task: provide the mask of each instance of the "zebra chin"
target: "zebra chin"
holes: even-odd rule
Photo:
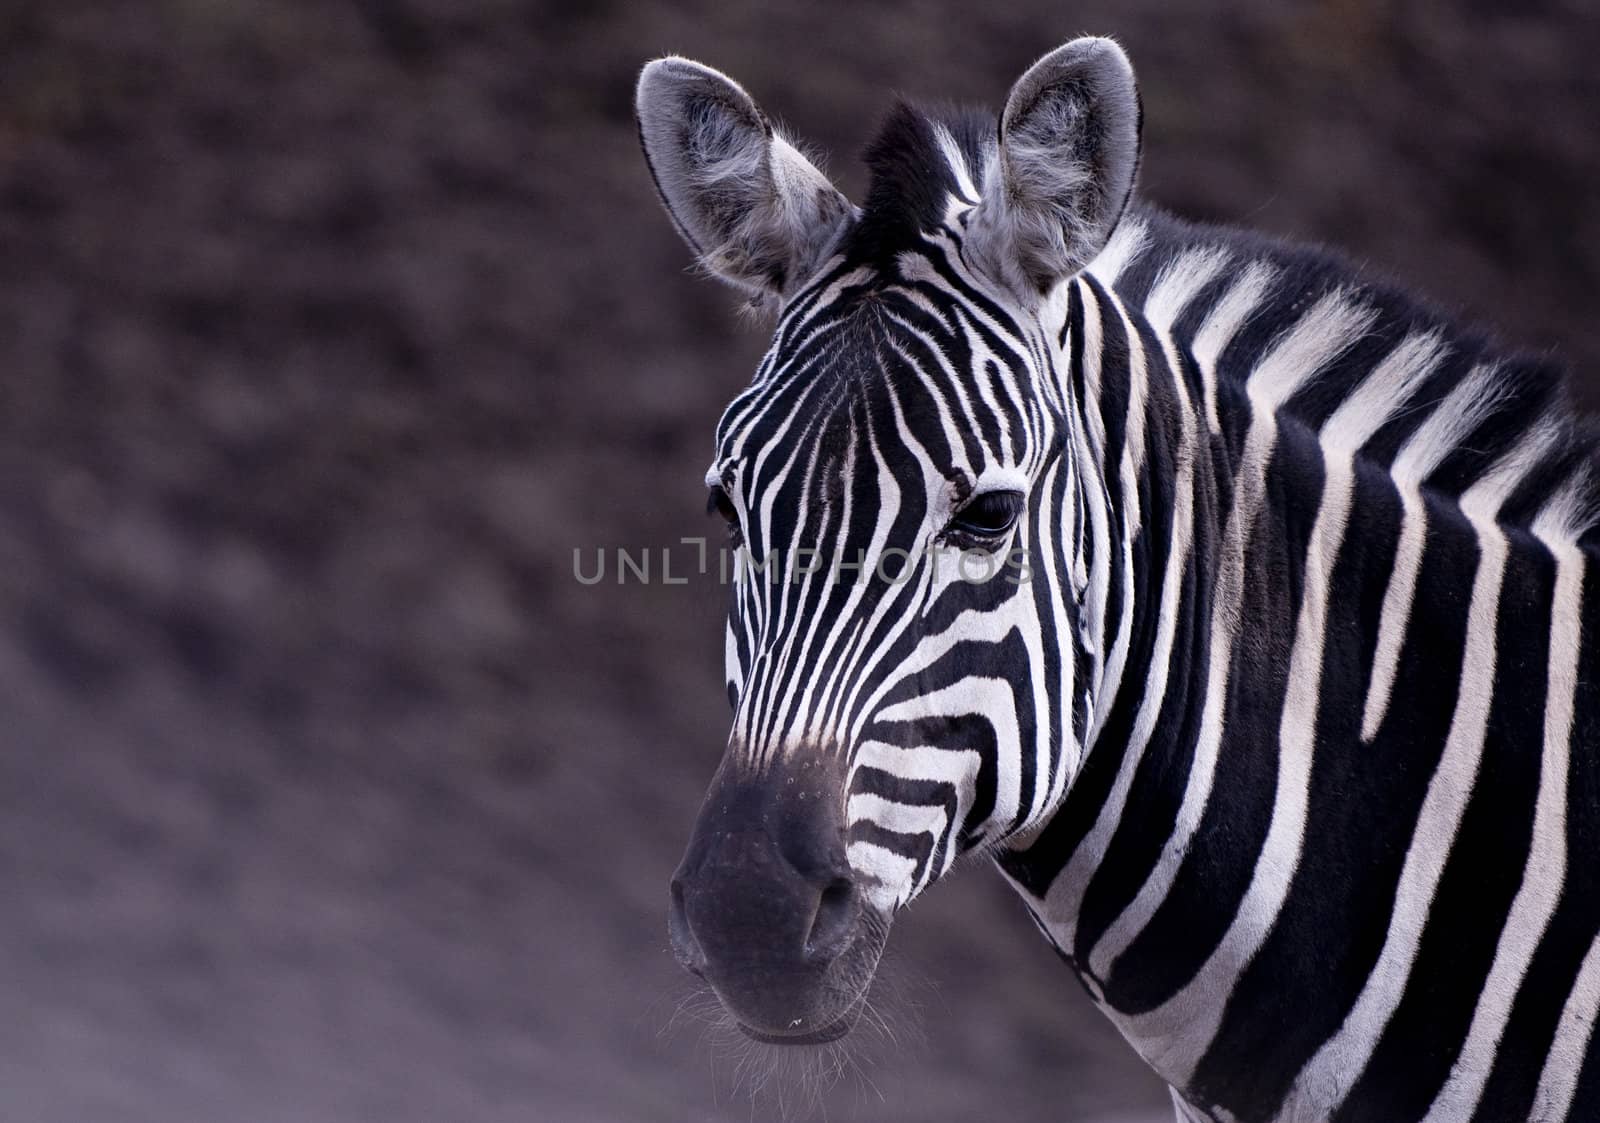
[[[768,1044],[815,1045],[839,1039],[853,1028],[863,1009],[890,926],[889,917],[868,901],[860,878],[846,860],[842,780],[835,759],[811,753],[751,773],[724,765],[712,783],[683,860],[672,880],[668,928],[678,962],[710,985],[727,1013],[746,1036]]]

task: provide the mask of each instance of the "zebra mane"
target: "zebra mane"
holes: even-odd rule
[[[1204,312],[1215,306],[1230,282],[1254,265],[1271,278],[1270,289],[1218,362],[1218,378],[1242,391],[1244,377],[1287,323],[1321,299],[1341,294],[1362,314],[1363,334],[1341,356],[1279,404],[1278,416],[1316,431],[1354,393],[1382,359],[1408,341],[1437,342],[1439,362],[1419,369],[1419,383],[1403,387],[1407,404],[1360,449],[1361,458],[1391,472],[1403,446],[1453,390],[1477,374],[1487,390],[1460,424],[1442,435],[1451,442],[1425,477],[1428,492],[1456,500],[1492,466],[1526,446],[1540,445],[1540,455],[1500,511],[1501,524],[1528,529],[1543,509],[1546,534],[1600,550],[1600,429],[1569,402],[1564,366],[1549,357],[1505,346],[1489,333],[1456,319],[1334,252],[1233,228],[1187,222],[1137,201],[1090,272],[1130,306],[1143,308],[1159,281],[1183,259],[1211,258],[1211,278],[1194,294],[1189,313],[1171,325],[1179,335],[1192,334]],[[917,107],[897,100],[864,156],[871,177],[865,205],[840,247],[851,263],[884,268],[944,223],[954,200],[974,201],[995,150],[998,116],[987,110],[958,106]]]
[[[976,203],[972,184],[982,182],[983,171],[996,144],[998,116],[985,109],[950,105],[926,112],[901,99],[895,103],[863,158],[870,172],[869,190],[859,218],[841,248],[852,262],[881,266],[890,263],[900,252],[916,247],[924,233],[934,230],[945,220],[952,195]]]

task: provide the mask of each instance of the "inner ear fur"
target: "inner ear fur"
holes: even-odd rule
[[[777,132],[755,101],[733,80],[713,69],[684,58],[668,57],[650,62],[641,73],[636,93],[636,111],[642,146],[661,198],[681,235],[707,271],[758,296],[786,297],[814,273],[854,211],[848,201],[806,157]]]
[[[1000,120],[998,145],[985,173],[981,200],[969,225],[968,243],[975,258],[998,281],[1026,300],[1036,300],[1060,281],[1081,271],[1105,247],[1130,199],[1139,162],[1141,111],[1133,69],[1122,49],[1111,39],[1082,37],[1040,58],[1013,86]]]

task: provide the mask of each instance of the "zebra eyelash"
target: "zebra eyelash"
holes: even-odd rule
[[[726,522],[731,543],[736,546],[742,543],[743,535],[738,512],[731,498],[721,486],[714,485],[709,489],[706,507],[706,514],[719,516]]]
[[[1013,531],[1025,508],[1025,496],[1018,490],[997,490],[981,493],[972,497],[955,513],[945,531],[946,539],[957,545],[991,547],[997,545]]]

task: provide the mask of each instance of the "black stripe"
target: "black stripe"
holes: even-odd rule
[[[1397,746],[1382,736],[1377,743],[1356,753],[1318,753],[1310,777],[1304,844],[1299,864],[1274,926],[1236,986],[1214,1040],[1195,1071],[1195,1088],[1202,1098],[1224,1104],[1244,1118],[1265,1118],[1275,1114],[1295,1075],[1344,1020],[1380,951],[1405,849],[1392,838],[1394,824],[1411,822],[1422,800],[1428,777],[1428,767],[1395,768]],[[1349,525],[1329,584],[1330,607],[1316,743],[1357,745],[1388,573],[1392,572],[1400,519],[1398,496],[1387,477],[1364,472],[1356,478]],[[1407,706],[1408,727],[1387,733],[1442,737],[1450,720],[1455,670],[1449,659],[1414,646],[1399,672],[1414,688],[1421,710]],[[1460,634],[1436,633],[1435,641],[1442,652],[1460,644]],[[1436,565],[1422,574],[1431,583],[1450,579],[1450,571]]]
[[[1488,729],[1478,776],[1453,842],[1402,997],[1367,1067],[1335,1118],[1348,1123],[1376,1118],[1420,1118],[1442,1086],[1463,1044],[1514,895],[1520,885],[1531,836],[1541,750],[1553,569],[1549,556],[1530,551],[1508,557],[1497,618],[1497,654]],[[1423,601],[1439,600],[1442,588],[1425,586],[1418,590]],[[1410,705],[1409,684],[1399,683],[1398,705]],[[1447,610],[1460,616],[1465,606],[1450,596]]]

